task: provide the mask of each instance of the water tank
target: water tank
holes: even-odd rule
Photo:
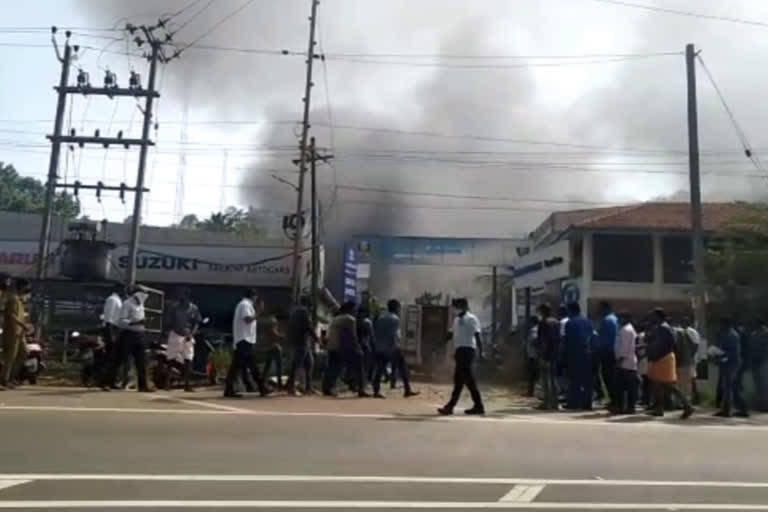
[[[68,239],[63,242],[64,249],[61,260],[60,274],[71,279],[82,281],[95,281],[108,280],[111,263],[111,252],[117,245],[101,240],[75,239]]]

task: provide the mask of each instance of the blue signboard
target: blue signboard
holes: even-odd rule
[[[343,276],[343,281],[344,301],[352,301],[356,300],[357,294],[357,281],[358,259],[354,248],[346,248],[345,250]]]
[[[564,285],[562,289],[562,299],[564,304],[578,303],[580,299],[580,292],[579,288],[577,284],[571,282]]]

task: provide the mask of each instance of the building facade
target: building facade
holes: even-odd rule
[[[643,315],[655,307],[663,307],[673,315],[690,315],[692,311],[693,274],[692,269],[692,244],[690,228],[690,209],[688,203],[644,203],[635,205],[552,213],[531,235],[531,252],[519,260],[515,272],[515,283],[520,304],[526,304],[522,296],[530,296],[528,311],[535,311],[536,304],[545,300],[555,304],[578,301],[584,311],[595,313],[601,301],[610,301],[616,309]],[[737,203],[709,203],[703,205],[705,237],[714,233],[745,211],[745,206]],[[526,314],[519,308],[518,315]]]

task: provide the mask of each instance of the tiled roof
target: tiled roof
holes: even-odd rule
[[[581,215],[569,226],[578,229],[629,229],[685,231],[690,229],[691,224],[689,203],[667,202],[651,202],[621,207],[593,209],[591,216]],[[741,214],[747,211],[748,205],[741,203],[703,203],[703,225],[705,231],[715,231],[722,228]]]

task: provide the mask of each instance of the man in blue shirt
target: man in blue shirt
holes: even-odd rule
[[[397,300],[393,299],[387,302],[387,312],[380,316],[374,324],[375,366],[373,384],[374,398],[385,398],[380,389],[381,379],[388,363],[392,366],[393,378],[395,374],[401,375],[403,380],[406,398],[418,395],[420,392],[412,390],[409,375],[409,370],[404,355],[401,350],[401,323],[399,318],[401,307]]]
[[[749,417],[746,403],[742,395],[741,382],[739,370],[742,364],[741,338],[731,318],[726,317],[721,320],[721,326],[718,338],[718,345],[723,354],[719,361],[722,386],[722,409],[715,416],[730,417],[733,413],[733,405],[737,410],[736,415],[742,417]]]
[[[598,336],[593,339],[593,351],[592,355],[593,365],[593,376],[595,392],[598,400],[602,400],[604,395],[603,388],[603,382],[608,393],[609,404],[608,409],[612,408],[616,403],[616,370],[615,347],[618,334],[618,320],[612,309],[611,303],[601,302],[600,307],[601,321],[599,325]]]
[[[592,410],[592,404],[591,353],[590,344],[594,329],[588,319],[581,314],[579,303],[574,302],[568,305],[569,320],[565,325],[565,340],[563,349],[564,361],[568,383],[568,391],[567,408],[572,409],[579,409]]]

